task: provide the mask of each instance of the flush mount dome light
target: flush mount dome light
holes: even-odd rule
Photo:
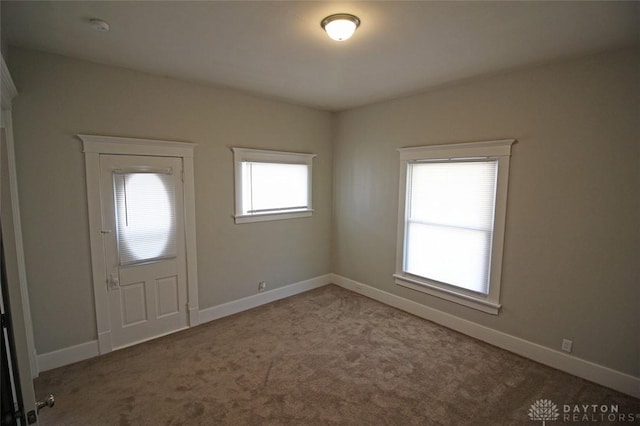
[[[109,24],[105,21],[101,19],[95,18],[89,20],[91,27],[95,30],[99,32],[108,32],[110,28]]]
[[[322,28],[326,31],[330,38],[337,41],[343,41],[348,39],[352,36],[356,29],[360,24],[360,19],[354,15],[348,14],[335,14],[327,17],[322,20],[321,23]]]

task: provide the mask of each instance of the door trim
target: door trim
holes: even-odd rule
[[[185,248],[186,252],[188,326],[193,327],[199,323],[197,268],[195,210],[195,195],[193,153],[196,144],[184,142],[183,142],[78,134],[78,138],[82,140],[85,159],[90,236],[91,258],[99,353],[103,354],[113,351],[111,336],[106,275],[105,253],[102,238],[102,224],[100,190],[100,154],[127,155],[142,155],[162,157],[180,157],[183,161],[184,209]]]
[[[31,375],[30,380],[38,377],[39,372],[31,312],[25,261],[20,208],[17,175],[12,118],[12,100],[18,93],[3,56],[1,56],[0,87],[1,104],[0,127],[4,129],[7,147],[7,157],[11,206],[13,217],[14,241],[18,266],[18,276],[25,327],[26,341]]]

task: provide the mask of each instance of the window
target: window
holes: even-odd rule
[[[240,223],[285,219],[310,216],[313,212],[312,205],[312,160],[316,154],[311,154],[271,151],[240,148],[232,148],[234,154],[235,176],[235,195],[236,199],[235,222]]]
[[[115,194],[118,254],[120,266],[125,266],[138,263],[171,258],[177,256],[176,237],[176,224],[174,187],[171,172],[163,173],[139,172],[128,173],[117,171],[113,174]]]
[[[408,148],[399,149],[401,164],[397,260],[395,279],[397,284],[497,315],[500,308],[499,299],[509,163],[511,147],[515,140],[494,141]]]

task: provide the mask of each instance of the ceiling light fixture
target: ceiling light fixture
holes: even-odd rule
[[[356,29],[360,24],[360,19],[354,15],[341,13],[342,14],[334,14],[327,17],[322,20],[321,23],[322,28],[326,31],[330,38],[337,41],[343,41],[348,39],[352,36]]]
[[[93,29],[100,32],[108,32],[110,28],[109,24],[105,21],[101,19],[94,18],[89,21]]]

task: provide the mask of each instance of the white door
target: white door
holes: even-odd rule
[[[102,220],[102,231],[106,266],[112,347],[118,348],[163,335],[187,327],[187,294],[182,169],[182,158],[118,155],[100,155],[100,185]]]

